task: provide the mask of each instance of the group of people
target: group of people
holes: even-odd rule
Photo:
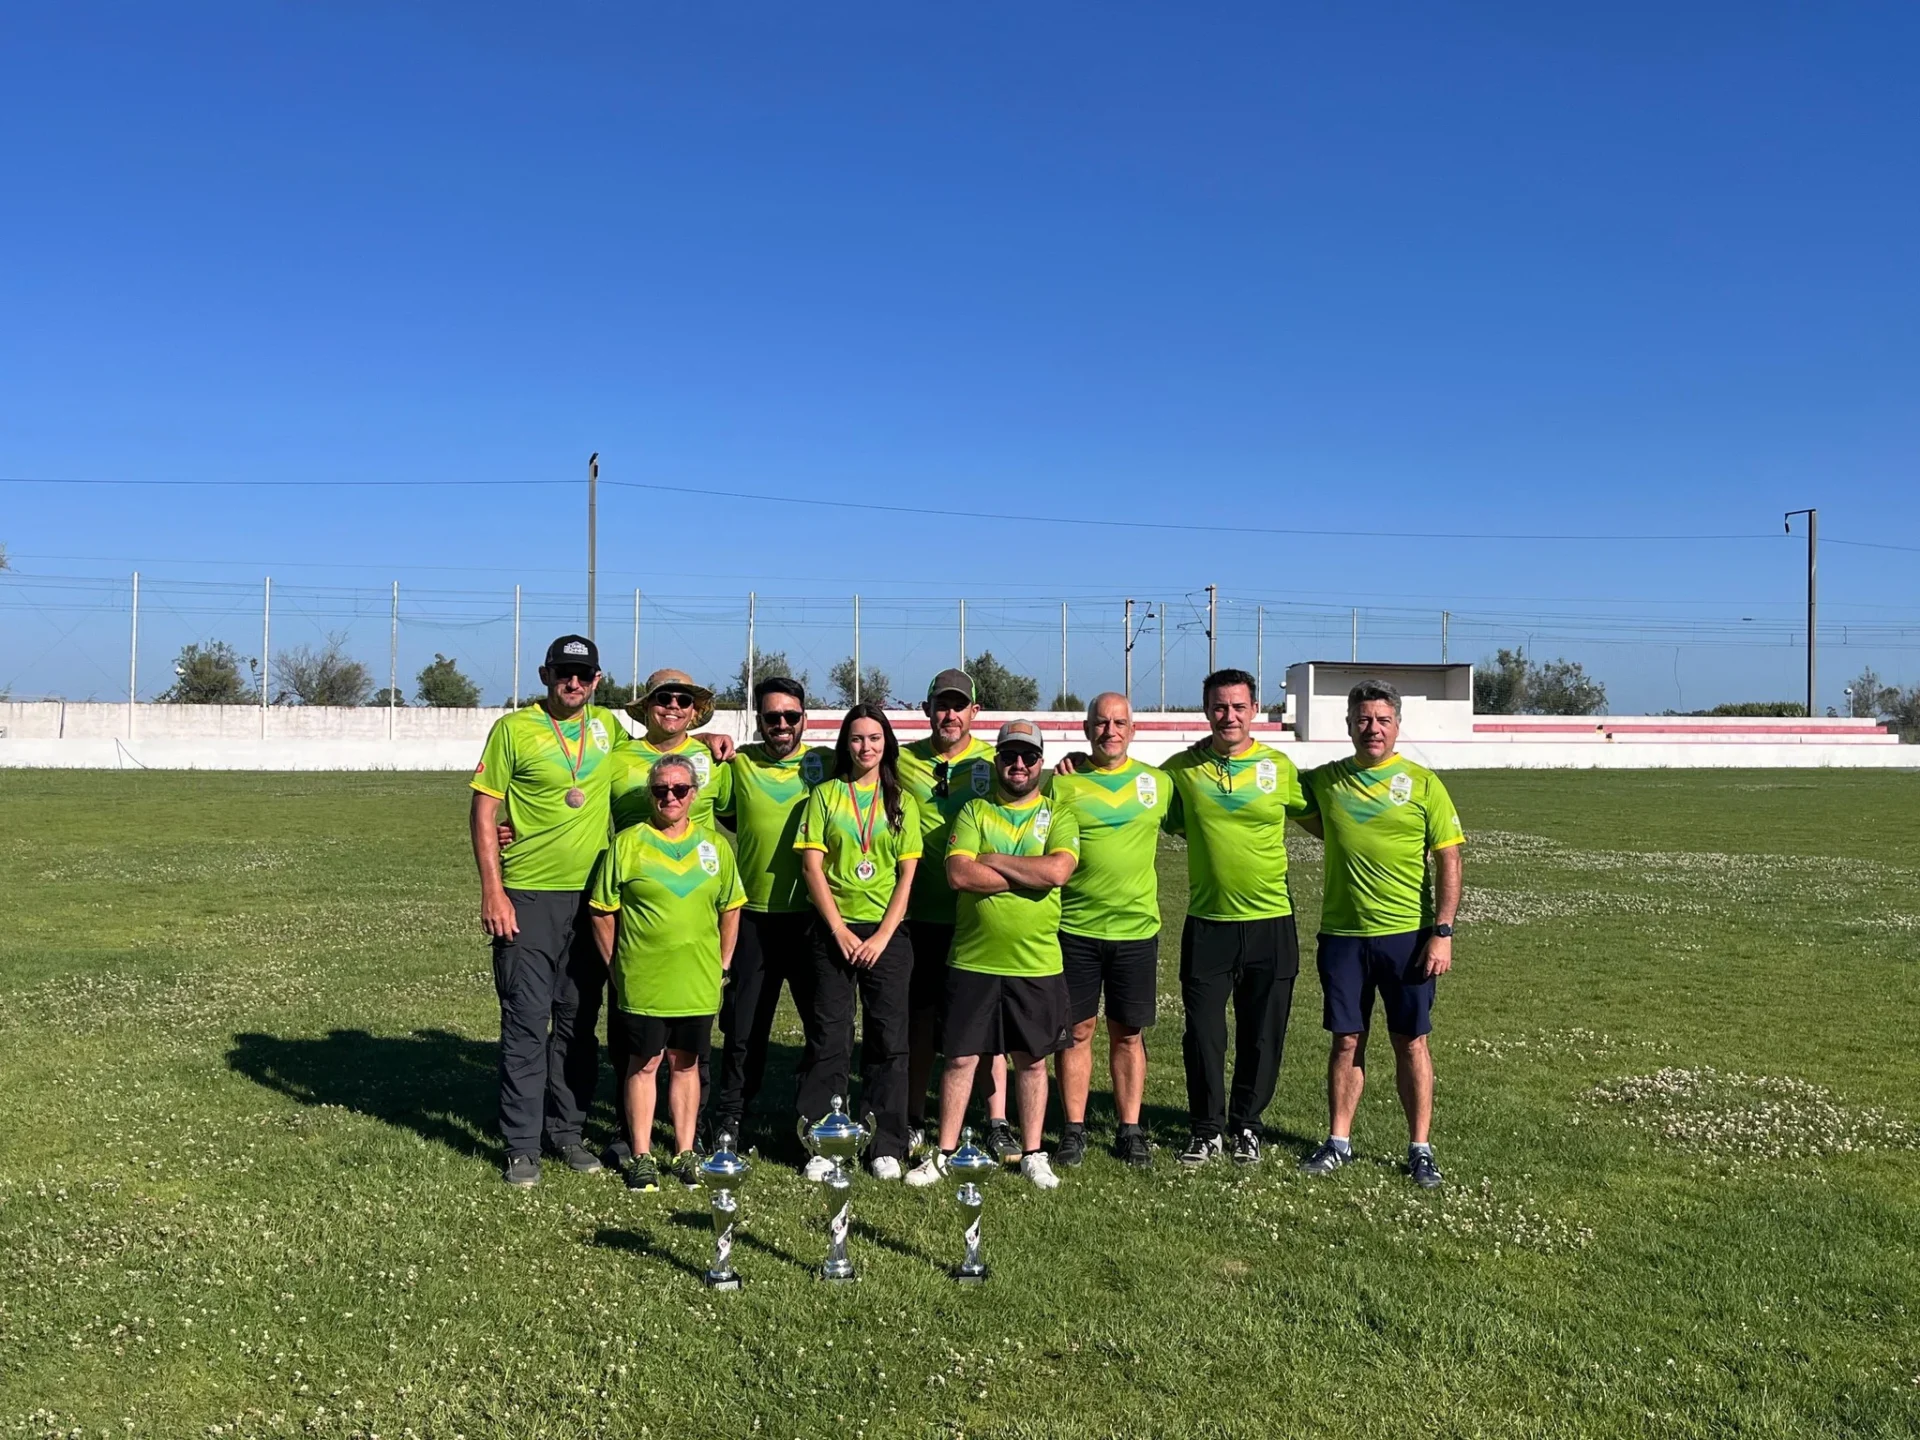
[[[806,1037],[793,1107],[804,1123],[849,1091],[859,1017],[860,1112],[875,1117],[868,1167],[879,1180],[940,1181],[977,1092],[985,1091],[987,1147],[1042,1190],[1085,1159],[1093,1041],[1104,995],[1119,1160],[1150,1166],[1153,1152],[1141,1119],[1149,1029],[1157,1017],[1160,833],[1184,838],[1189,892],[1179,951],[1190,1134],[1181,1163],[1260,1162],[1262,1117],[1275,1091],[1300,960],[1284,838],[1289,819],[1325,842],[1318,964],[1330,1043],[1327,1138],[1300,1166],[1322,1176],[1348,1163],[1376,994],[1385,1012],[1409,1134],[1408,1175],[1425,1188],[1443,1183],[1429,1143],[1433,1072],[1427,1044],[1436,978],[1448,969],[1461,882],[1459,817],[1439,777],[1397,754],[1401,700],[1384,682],[1357,685],[1348,699],[1353,755],[1301,774],[1285,754],[1255,739],[1254,679],[1239,669],[1216,670],[1202,685],[1210,738],[1155,767],[1131,757],[1135,721],[1125,695],[1100,694],[1087,709],[1086,744],[1046,770],[1046,738],[1031,719],[1003,723],[991,744],[973,733],[978,694],[964,669],[940,671],[926,693],[930,735],[902,746],[879,705],[851,706],[830,749],[806,743],[807,697],[797,680],[769,676],[752,688],[757,742],[694,732],[712,712],[713,694],[680,671],[657,671],[628,708],[642,734],[591,701],[601,675],[594,642],[576,634],[555,640],[539,673],[546,694],[495,722],[472,782],[471,830],[501,1009],[500,1112],[508,1184],[538,1184],[542,1149],[578,1172],[618,1165],[632,1189],[658,1188],[652,1130],[664,1102],[678,1177],[691,1185],[702,1135],[736,1134],[761,1088],[782,988],[792,995]],[[586,1146],[582,1130],[598,1080],[598,1016],[605,994],[620,1134],[603,1156]],[[1044,1148],[1052,1058],[1064,1117],[1055,1148]],[[943,1058],[934,1125],[927,1110],[936,1064]]]

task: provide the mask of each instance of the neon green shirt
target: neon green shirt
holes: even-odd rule
[[[878,785],[858,786],[857,800],[847,780],[836,779],[816,787],[807,800],[793,851],[816,850],[824,853],[824,874],[842,921],[872,923],[881,922],[895,892],[899,861],[921,858],[923,849],[920,809],[910,794],[901,793],[901,824],[898,832],[889,824]],[[863,819],[869,828],[869,848],[863,853],[859,838]],[[872,867],[863,879],[859,871],[863,861]]]
[[[956,898],[945,877],[945,860],[949,835],[956,817],[970,800],[991,795],[994,784],[993,768],[994,746],[975,736],[951,762],[935,760],[932,739],[917,740],[899,750],[898,769],[903,789],[917,801],[921,815],[923,856],[916,874],[909,906],[909,919],[953,925],[956,919]],[[937,769],[944,769],[946,795],[936,797]]]
[[[746,903],[732,850],[710,829],[691,825],[679,840],[668,839],[652,824],[637,824],[618,832],[596,869],[589,904],[598,911],[619,914],[612,972],[614,1003],[624,1012],[668,1018],[716,1014],[720,1006],[722,977],[719,916]]]
[[[1047,783],[1047,792],[1056,805],[1073,812],[1080,834],[1080,862],[1062,893],[1061,930],[1077,935],[1103,940],[1142,940],[1157,936],[1160,926],[1156,867],[1158,836],[1169,805],[1169,784],[1163,771],[1129,758],[1112,770],[1084,769],[1072,775],[1056,775]]]
[[[695,827],[712,827],[715,806],[727,802],[731,793],[731,769],[716,762],[705,744],[685,735],[671,748],[661,749],[642,737],[631,739],[614,770],[611,798],[613,825],[617,831],[652,819],[652,800],[648,787],[654,761],[669,754],[686,756],[694,766],[697,790],[688,818]]]
[[[1427,852],[1465,843],[1464,829],[1449,794],[1436,774],[1395,754],[1374,766],[1363,769],[1352,756],[1313,769],[1304,778],[1309,814],[1320,815],[1325,843],[1325,870],[1321,933],[1336,935],[1373,936],[1413,932],[1433,924],[1434,910]]]
[[[504,801],[499,818],[514,830],[514,841],[501,852],[502,884],[513,889],[550,891],[582,889],[607,843],[610,781],[632,742],[612,711],[590,705],[574,720],[556,723],[539,700],[497,719],[491,727],[470,788]],[[568,807],[564,796],[577,785],[587,798],[580,808]],[[577,780],[566,756],[571,754],[579,764]]]
[[[802,745],[784,759],[774,759],[762,743],[743,745],[722,769],[727,775],[725,800],[714,804],[715,813],[732,816],[735,830],[735,846],[748,910],[765,913],[797,913],[810,909],[795,844],[809,792],[826,778],[833,764],[832,750]]]
[[[959,892],[952,965],[960,969],[990,974],[1036,977],[1062,973],[1063,965],[1058,936],[1061,916],[1061,889],[1051,886],[1044,890],[1015,888],[990,896]],[[1080,855],[1080,832],[1071,807],[1059,806],[1037,791],[1024,800],[1010,803],[995,798],[969,800],[953,823],[947,855],[975,858],[982,854],[1033,856],[1063,852]]]
[[[1307,804],[1296,767],[1287,755],[1256,741],[1238,756],[1224,758],[1210,748],[1182,750],[1162,766],[1174,791],[1165,824],[1169,832],[1187,838],[1190,892],[1188,914],[1202,919],[1237,921],[1281,917],[1292,914],[1284,833],[1286,818],[1303,813]]]

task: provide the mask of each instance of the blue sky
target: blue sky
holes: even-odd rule
[[[125,695],[125,572],[143,571],[142,693],[156,691],[180,642],[221,637],[257,654],[260,576],[286,588],[274,648],[337,630],[386,678],[388,584],[402,584],[402,676],[447,650],[497,692],[511,683],[511,585],[526,586],[528,641],[581,618],[582,497],[574,480],[602,453],[601,639],[624,677],[634,588],[644,590],[641,660],[719,675],[743,649],[745,591],[760,592],[760,637],[823,670],[849,648],[851,593],[865,605],[864,654],[912,679],[952,658],[960,595],[981,643],[1055,683],[1060,598],[1071,598],[1071,683],[1082,692],[1118,681],[1122,595],[1172,600],[1172,699],[1203,668],[1198,589],[1223,589],[1222,659],[1249,660],[1259,604],[1266,666],[1347,652],[1356,605],[1367,659],[1437,659],[1440,609],[1454,610],[1453,659],[1520,642],[1585,661],[1622,711],[1800,694],[1804,551],[1780,512],[1818,504],[1825,538],[1822,556],[1824,704],[1863,663],[1920,682],[1920,504],[1911,473],[1920,443],[1920,196],[1912,182],[1920,12],[1909,6],[1293,6],[799,7],[79,5],[14,8],[0,40],[0,478],[281,483],[266,487],[0,485],[0,532],[17,572],[0,583],[0,681],[16,694]],[[716,491],[1005,516],[978,520],[722,499]],[[1711,541],[1431,540],[1432,535],[1738,535]],[[1042,515],[1216,528],[1162,531],[1043,523]],[[464,483],[347,489],[285,485],[319,479]],[[1135,677],[1150,692],[1158,663],[1150,631]]]

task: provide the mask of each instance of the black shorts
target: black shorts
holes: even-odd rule
[[[1064,974],[1036,977],[987,974],[956,968],[949,968],[942,1050],[949,1058],[1020,1053],[1040,1058],[1066,1048],[1070,1041],[1068,986]]]
[[[943,1012],[946,1003],[948,963],[955,933],[955,925],[909,919],[907,929],[914,956],[909,993],[909,1008],[912,1013]]]
[[[641,1067],[669,1048],[698,1055],[710,1043],[713,1016],[661,1017],[638,1014],[616,1009],[611,1012],[612,1023],[619,1028],[627,1057]]]
[[[1076,1026],[1097,1016],[1104,986],[1108,1021],[1139,1030],[1154,1025],[1156,1018],[1159,945],[1157,937],[1140,940],[1102,940],[1061,931],[1059,938],[1070,997],[1070,1024]]]
[[[1379,994],[1390,1035],[1417,1037],[1430,1033],[1435,980],[1424,975],[1423,949],[1430,932],[1423,930],[1383,936],[1343,936],[1323,934],[1318,937],[1318,966],[1323,992],[1323,1026],[1334,1034],[1357,1034],[1369,1030],[1375,992]]]

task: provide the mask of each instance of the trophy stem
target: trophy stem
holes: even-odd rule
[[[847,1250],[851,1224],[850,1178],[839,1164],[827,1183],[833,1194],[841,1199],[841,1204],[829,1223],[829,1245],[827,1255],[820,1271],[821,1279],[832,1282],[851,1282],[859,1278]]]
[[[960,1188],[957,1198],[969,1220],[963,1234],[966,1247],[964,1259],[952,1272],[954,1279],[962,1283],[981,1283],[989,1277],[990,1271],[981,1256],[983,1194],[977,1185],[968,1182]]]
[[[715,1251],[713,1264],[703,1277],[707,1288],[736,1292],[743,1284],[742,1278],[731,1266],[733,1232],[739,1204],[725,1188],[715,1192],[711,1205],[711,1211],[715,1234]]]

